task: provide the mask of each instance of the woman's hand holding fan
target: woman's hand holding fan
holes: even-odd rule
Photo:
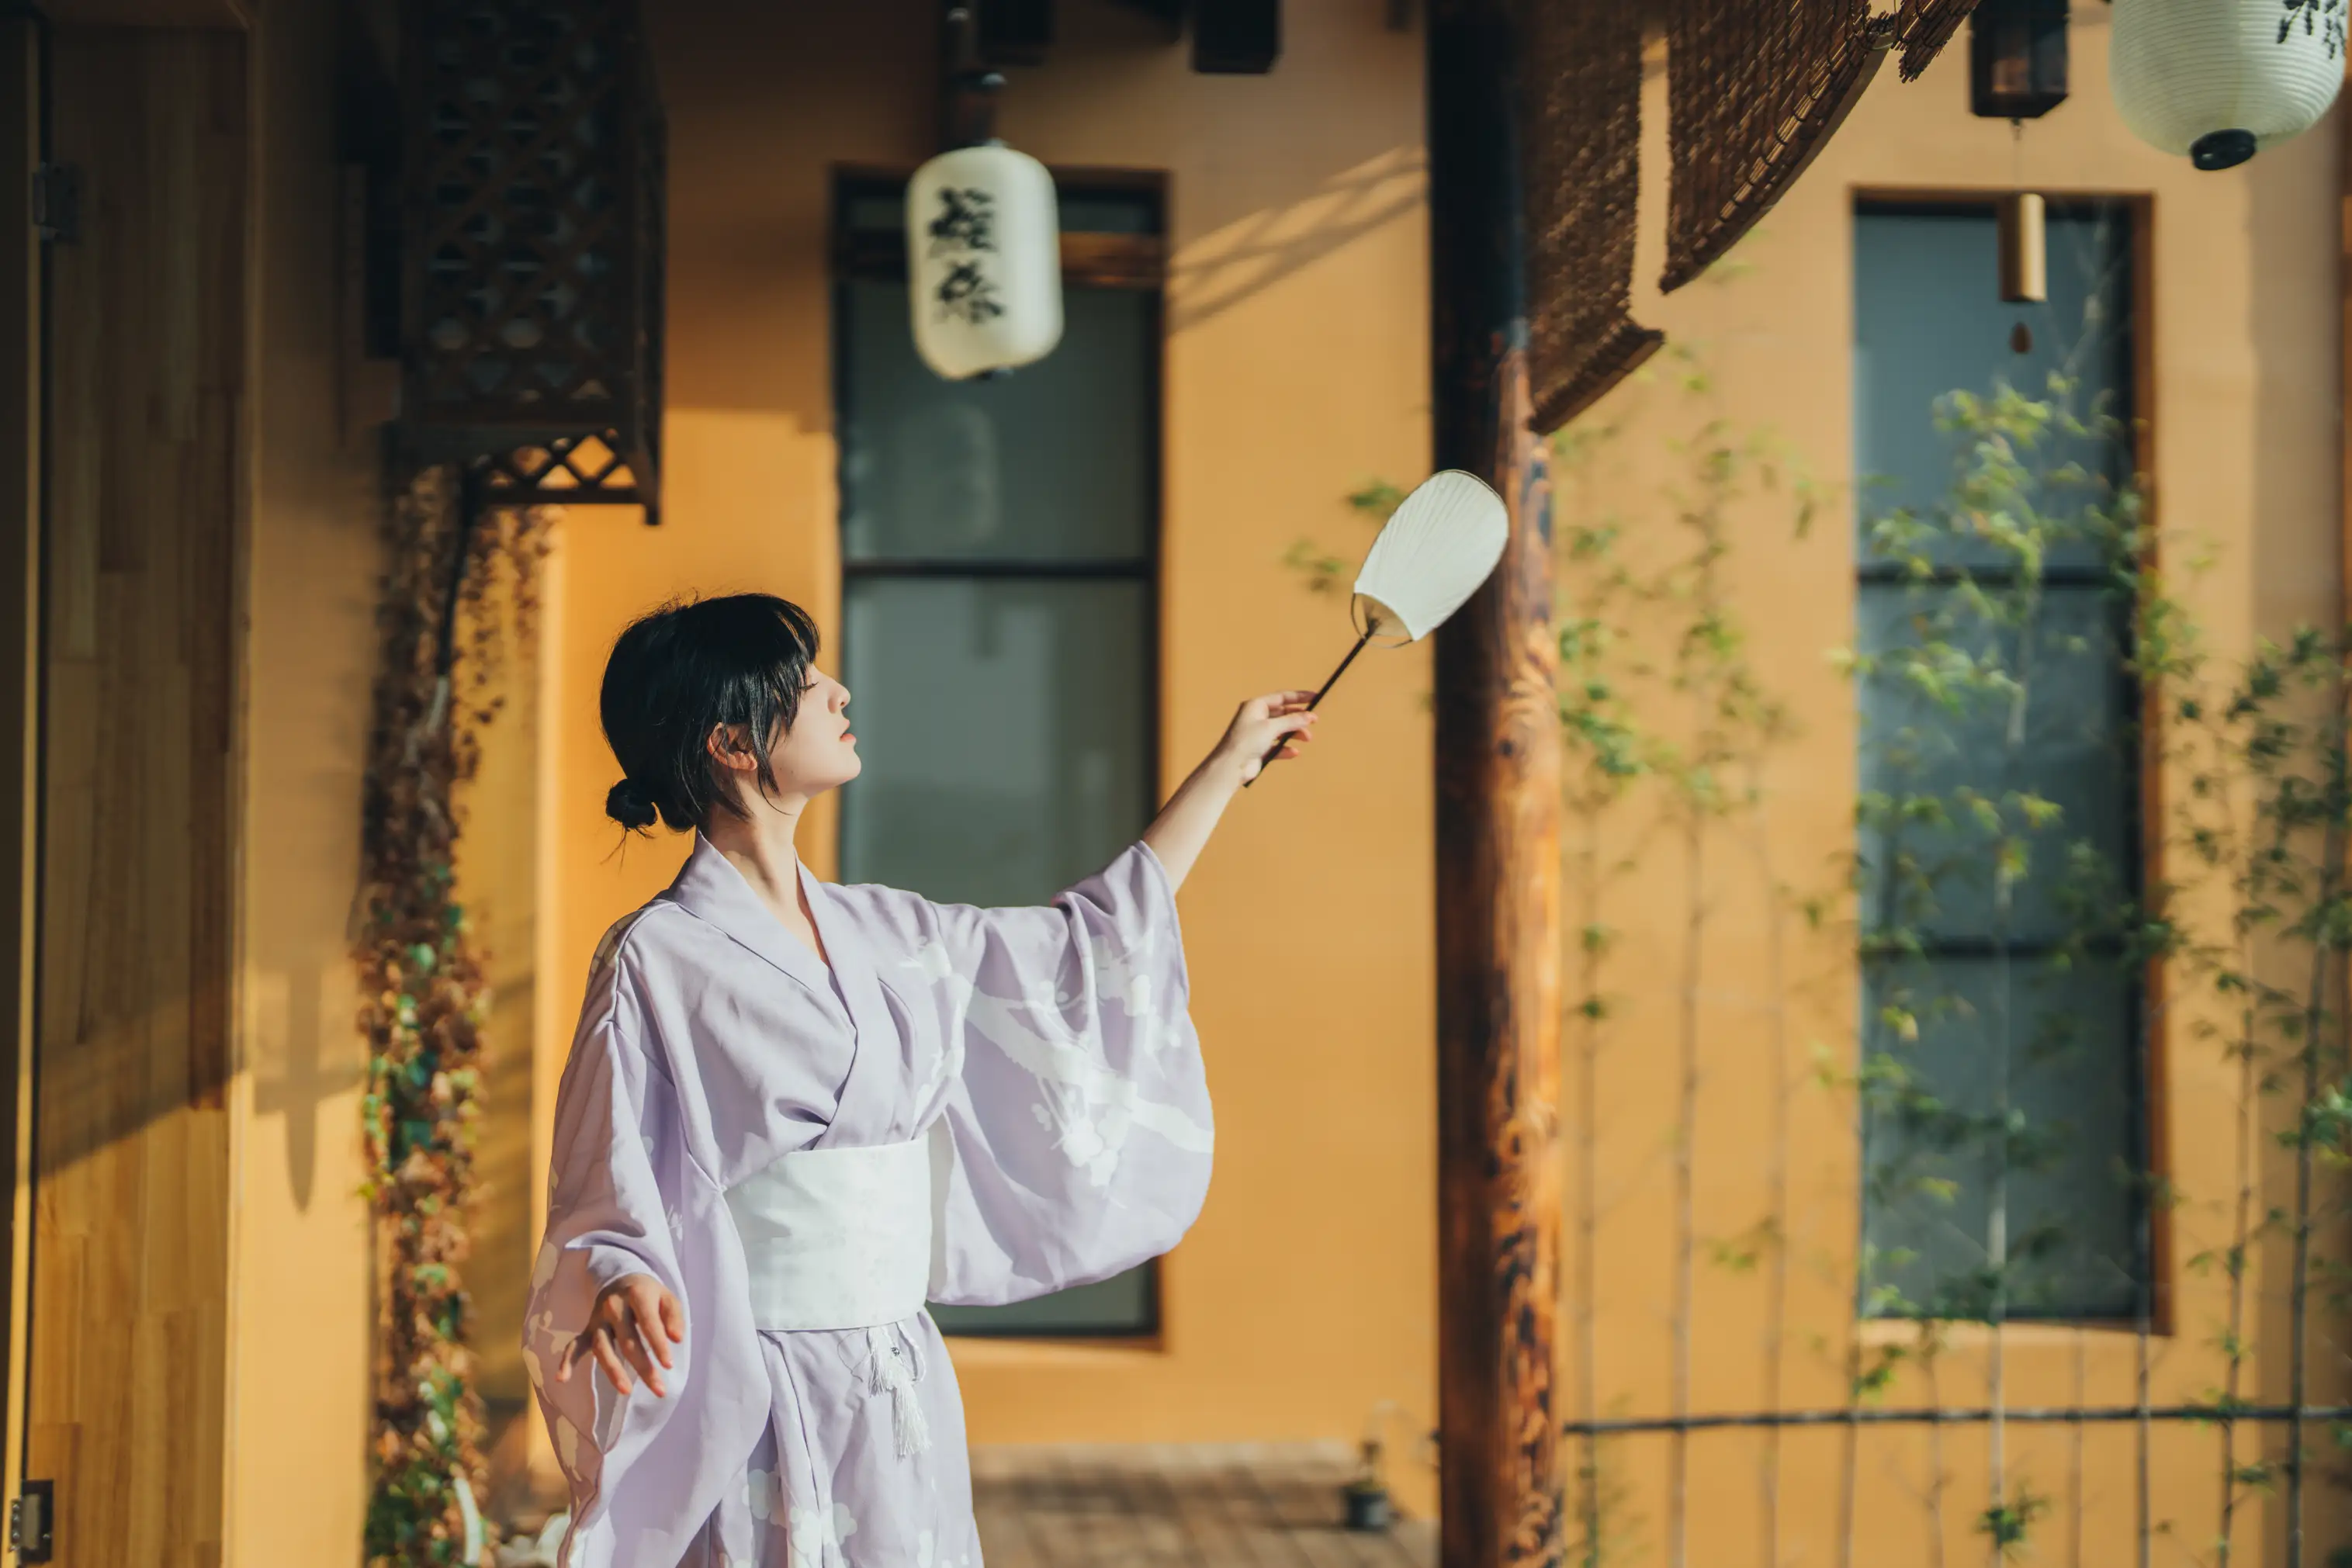
[[[1507,512],[1499,496],[1476,476],[1455,469],[1435,473],[1411,493],[1386,522],[1368,554],[1351,591],[1351,617],[1360,618],[1357,642],[1320,689],[1306,696],[1304,707],[1286,710],[1309,716],[1365,647],[1377,639],[1394,646],[1418,641],[1444,622],[1495,570],[1508,538]],[[1261,757],[1259,770],[1286,753],[1287,733]]]

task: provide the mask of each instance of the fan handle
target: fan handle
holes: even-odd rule
[[[1323,698],[1369,643],[1373,632],[1368,628],[1360,636],[1346,656],[1311,699],[1305,711],[1313,712]],[[1265,775],[1265,769],[1278,758],[1290,737],[1286,735],[1260,760],[1260,771],[1244,783],[1246,789]]]

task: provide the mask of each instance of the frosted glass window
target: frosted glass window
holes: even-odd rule
[[[2131,420],[2131,215],[2093,204],[2049,215],[2050,299],[2040,305],[2003,304],[1997,297],[1996,224],[1990,208],[1864,209],[1855,218],[1856,651],[1879,661],[1878,674],[1858,682],[1858,906],[1862,933],[1864,1308],[1876,1316],[2126,1319],[2146,1303],[2145,1144],[2139,981],[2126,967],[2111,918],[2139,879],[2138,693],[2126,665],[2128,615],[2090,532],[2049,552],[2035,580],[2018,582],[2008,552],[1940,537],[1921,564],[1876,556],[1869,523],[1897,507],[1930,514],[1948,497],[1967,436],[1937,428],[1936,401],[1957,390],[1990,395],[2004,382],[2029,397],[2045,397],[2053,370],[2073,380],[2075,407]],[[2011,741],[2001,697],[1966,698],[1958,712],[1921,696],[1902,661],[1931,643],[2029,675],[2023,727]],[[2030,792],[2058,806],[2056,823],[2026,834],[2028,869],[2001,909],[1991,875],[1997,831],[1969,816],[1970,794],[1994,800]],[[2070,464],[2115,482],[2129,478],[2133,452],[2121,434],[2053,439],[2027,460],[2046,475]],[[2036,608],[2023,627],[1990,622],[1970,601],[1977,587],[2002,595],[2030,589]],[[1948,820],[1900,820],[1870,802],[1901,799],[1945,807]],[[2044,495],[2045,511],[2066,517],[2063,488]]]
[[[950,382],[935,375],[917,359],[902,280],[849,279],[843,293],[852,352],[845,367],[841,476],[845,559],[852,562],[1090,560],[1142,563],[1151,548],[1157,298],[1137,290],[1066,289],[1064,341],[1045,361],[1001,379]]]
[[[2047,221],[2048,299],[2039,303],[2003,303],[1997,295],[1997,226],[1990,206],[1947,210],[1864,210],[1857,214],[1853,412],[1861,518],[1898,507],[1928,506],[1948,490],[1961,438],[1937,428],[1931,412],[1937,398],[1958,389],[1989,394],[2000,381],[2038,397],[2054,371],[2078,382],[2084,413],[2096,406],[2127,421],[2131,414],[2131,221],[2115,206],[2054,210]],[[2130,453],[2110,443],[2057,439],[2043,447],[2042,462],[2052,468],[2070,460],[2120,481],[2130,474]],[[1937,553],[1944,561],[1980,566],[2000,559],[1996,553],[1955,538]],[[2079,547],[2053,553],[2054,569],[2096,567],[2094,552]],[[2026,352],[2015,351],[2012,332],[2021,324],[2032,337]]]
[[[1865,794],[1916,794],[1953,800],[1968,789],[1995,800],[2009,791],[2030,791],[2058,805],[2061,815],[2046,833],[2030,834],[2028,873],[2012,890],[2006,933],[2021,944],[2056,944],[2080,926],[2068,850],[2087,845],[2107,867],[2129,864],[2137,829],[2134,688],[2122,675],[2116,606],[2105,588],[2045,582],[2028,651],[2013,631],[1995,638],[1949,588],[1865,583],[1857,602],[1859,646],[1881,656],[1934,641],[2019,670],[2030,651],[2032,696],[2019,746],[2006,746],[2004,712],[1990,701],[1954,712],[1921,695],[1895,665],[1864,681],[1860,695],[1864,722],[1859,780]],[[1915,904],[1893,881],[1890,834],[1874,820],[1861,826],[1861,916],[1866,932],[1906,925],[1936,940],[1990,937],[1997,925],[1991,872],[1995,832],[1977,820],[1957,812],[1948,827],[1905,825],[1902,849],[1934,879],[1933,899]]]
[[[1873,1021],[1890,1000],[1919,1014],[1918,1039],[1897,1041],[1875,1020],[1867,1025],[1868,1047],[1910,1063],[1918,1097],[1891,1096],[1871,1127],[1865,1166],[1864,1242],[1874,1257],[1870,1285],[1891,1291],[1878,1313],[1980,1320],[1988,1314],[1990,1222],[1996,1189],[2005,1194],[2008,1318],[2128,1319],[2137,1304],[2137,1193],[2127,1177],[2138,1106],[2133,1074],[2136,986],[2112,964],[2058,969],[2022,957],[1943,956],[1869,966],[1865,999]],[[1992,1117],[1998,1073],[2006,1071],[2008,1102],[2025,1112],[1997,1168],[1990,1141],[1976,1130]]]
[[[846,585],[844,676],[851,689],[864,774],[842,797],[845,875],[911,888],[940,901],[991,905],[1036,904],[1103,865],[1134,838],[1150,804],[1148,586],[1141,582],[853,577]]]
[[[842,796],[842,876],[908,888],[939,901],[992,906],[1036,904],[1100,868],[1140,834],[1155,805],[1160,295],[1153,289],[1065,287],[1065,337],[1048,359],[1003,378],[950,384],[916,359],[898,255],[889,243],[849,243],[835,297],[844,591],[841,672],[850,689],[864,773]],[[1148,1266],[1102,1282],[1005,1308],[935,1310],[950,1333],[1057,1334],[1148,1333],[1156,1324],[1155,1272]],[[1065,232],[1142,235],[1158,231],[1157,200],[1132,191],[1065,192],[1061,204]],[[839,212],[851,241],[885,240],[901,224],[898,194],[867,179],[845,183]]]

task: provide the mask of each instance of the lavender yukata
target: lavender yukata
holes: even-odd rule
[[[730,862],[699,839],[676,883],[602,941],[557,1104],[549,1215],[527,1319],[525,1357],[574,1500],[567,1568],[979,1568],[961,1407],[945,1344],[921,1303],[999,1304],[1111,1276],[1170,1249],[1195,1218],[1210,1177],[1213,1128],[1171,886],[1154,852],[1139,843],[1047,907],[993,910],[940,905],[893,889],[803,882],[832,968],[782,926]],[[590,1361],[560,1384],[553,1372],[603,1285],[631,1272],[652,1275],[682,1303],[687,1327],[662,1398],[642,1386],[625,1398]]]

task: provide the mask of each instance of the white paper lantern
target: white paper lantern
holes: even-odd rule
[[[2343,78],[2347,11],[2341,0],[2114,0],[2109,64],[2112,97],[2126,124],[2137,136],[2167,153],[2189,156],[2200,170],[2228,168],[2311,127],[2330,108]]]
[[[948,151],[920,166],[908,184],[906,225],[913,334],[918,352],[930,370],[949,380],[961,380],[1034,363],[1055,348],[1063,329],[1057,207],[1052,177],[1038,161],[995,141]]]

